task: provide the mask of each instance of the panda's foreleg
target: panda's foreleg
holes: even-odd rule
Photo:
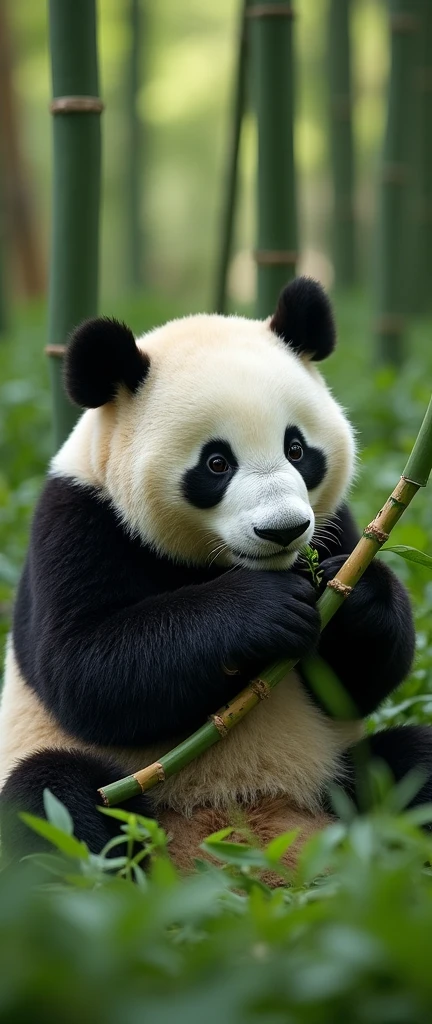
[[[432,801],[432,726],[399,726],[382,731],[370,736],[354,746],[345,754],[344,775],[342,782],[338,779],[338,785],[342,787],[360,811],[367,811],[372,805],[372,796],[367,769],[367,765],[376,760],[383,762],[387,765],[395,782],[400,782],[408,773],[418,770],[420,787],[408,806],[417,806]]]
[[[101,802],[97,792],[99,787],[124,775],[124,769],[111,758],[95,755],[77,750],[46,749],[30,755],[19,762],[8,777],[0,794],[0,821],[2,848],[7,858],[14,858],[41,850],[53,849],[49,844],[24,824],[19,817],[19,812],[24,811],[44,818],[43,791],[47,787],[68,808],[74,823],[74,834],[88,845],[91,852],[98,854],[109,840],[120,833],[119,822],[102,814],[96,809]],[[150,798],[138,795],[127,803],[127,810],[154,818]],[[120,845],[115,851],[117,856],[123,855],[124,851]]]

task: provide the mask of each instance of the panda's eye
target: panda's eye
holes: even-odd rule
[[[303,456],[303,447],[297,439],[294,439],[290,444],[288,450],[288,457],[291,461],[296,462],[300,461]]]
[[[229,472],[230,467],[226,459],[222,455],[216,454],[209,457],[206,464],[212,473],[219,474],[223,474]]]

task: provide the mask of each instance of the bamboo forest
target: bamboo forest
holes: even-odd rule
[[[432,0],[61,0],[0,0],[0,1024],[48,1024],[430,1024],[432,1002],[429,950],[432,927],[432,59]]]

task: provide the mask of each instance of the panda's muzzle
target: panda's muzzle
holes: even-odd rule
[[[288,545],[301,536],[308,528],[310,524],[310,519],[304,522],[290,527],[263,529],[254,528],[254,533],[260,538],[277,544],[284,548],[288,547]]]

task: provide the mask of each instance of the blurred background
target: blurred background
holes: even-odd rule
[[[213,6],[201,0],[166,0],[156,5],[142,1],[137,106],[142,131],[139,216],[142,235],[141,285],[187,308],[211,305],[223,195],[224,172],[238,32],[239,6],[238,0],[221,0]],[[8,69],[3,55],[3,87],[13,91],[14,135],[18,145],[22,180],[31,209],[38,268],[30,281],[15,253],[18,225],[8,224],[8,235],[14,239],[14,261],[8,260],[9,287],[15,297],[26,298],[46,281],[52,176],[51,122],[48,110],[51,92],[48,40],[48,5],[24,0],[2,4],[2,50],[8,49],[11,63]],[[298,215],[301,256],[300,269],[318,275],[327,287],[335,281],[330,247],[333,203],[328,122],[326,42],[329,0],[297,0],[295,26],[295,152],[298,181]],[[132,24],[129,0],[103,0],[98,9],[100,92],[106,104],[103,120],[103,168],[101,274],[102,299],[113,302],[133,287],[129,250],[128,191],[128,98]],[[355,207],[358,225],[358,281],[366,282],[370,269],[370,248],[376,210],[377,165],[383,134],[389,61],[387,5],[379,0],[353,0],[351,5],[352,107],[355,142]],[[230,267],[229,293],[234,306],[253,301],[255,284],[254,270],[256,134],[251,105],[245,116],[239,171],[240,182],[235,251]]]
[[[323,371],[357,428],[361,455],[353,502],[359,521],[368,523],[398,479],[429,400],[432,376],[432,293],[429,282],[432,234],[432,0],[327,0],[295,0],[295,18],[290,20],[285,76],[293,88],[292,119],[276,125],[281,141],[293,139],[295,187],[290,183],[291,221],[285,248],[298,251],[296,271],[316,276],[333,294],[339,330],[339,350]],[[125,318],[137,333],[182,313],[220,308],[220,281],[226,311],[266,315],[272,310],[257,307],[256,251],[263,211],[257,203],[257,108],[262,132],[271,129],[272,112],[257,101],[256,44],[251,46],[252,18],[247,18],[246,67],[237,176],[237,198],[226,274],[221,253],[227,198],[230,147],[234,129],[243,4],[240,0],[184,1],[104,0],[96,7],[100,89],[103,102],[99,312]],[[32,510],[54,447],[52,382],[44,349],[49,339],[47,302],[50,274],[53,178],[51,55],[49,37],[49,5],[28,0],[2,0],[0,11],[0,329],[0,637],[6,638],[14,591],[25,555]],[[419,632],[417,662],[400,698],[381,713],[397,721],[432,715],[432,588],[427,570],[388,556],[411,589]],[[394,540],[432,552],[431,502],[427,494],[419,498],[398,529]],[[268,167],[267,197],[284,195],[276,158],[273,176]]]

